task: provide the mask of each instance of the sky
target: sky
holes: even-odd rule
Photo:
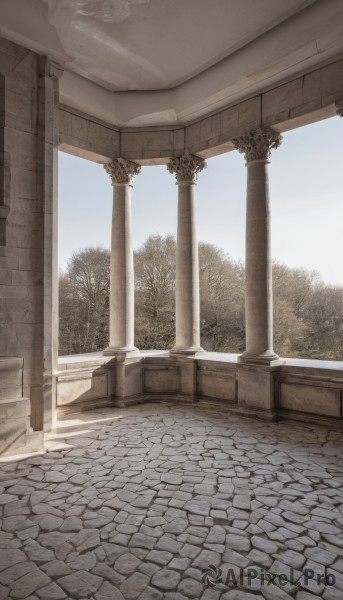
[[[318,271],[324,283],[343,286],[343,119],[335,117],[284,133],[282,146],[272,152],[269,169],[272,235],[272,258],[290,267],[300,267]],[[72,254],[82,248],[92,246],[110,247],[112,204],[112,188],[110,178],[101,165],[60,152],[59,157],[59,267],[64,270]],[[207,160],[207,168],[200,173],[197,189],[197,228],[198,240],[214,244],[222,249],[234,259],[244,261],[245,241],[246,168],[243,155],[234,151]],[[176,235],[177,209],[177,189],[174,176],[167,171],[166,166],[145,166],[135,180],[132,194],[133,248],[141,246],[149,235],[154,233]]]

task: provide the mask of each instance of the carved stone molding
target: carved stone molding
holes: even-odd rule
[[[271,154],[271,150],[278,148],[282,141],[282,136],[278,133],[268,128],[261,128],[241,137],[232,140],[235,147],[239,152],[244,154],[247,163],[254,160],[268,160]]]
[[[172,158],[167,165],[168,171],[176,176],[177,183],[187,182],[196,184],[198,177],[199,173],[207,166],[204,159],[194,155],[184,155],[186,156]]]
[[[127,160],[122,158],[117,158],[104,165],[105,170],[110,176],[112,180],[112,185],[121,184],[133,186],[134,176],[140,173],[141,169],[140,165],[132,161]]]
[[[343,117],[343,99],[342,101],[338,101],[335,103],[336,109],[336,114],[341,117]]]

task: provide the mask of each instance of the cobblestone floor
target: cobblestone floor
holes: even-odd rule
[[[267,424],[235,416],[218,408],[163,404],[151,404],[124,410],[114,409],[92,412],[60,423],[60,432],[51,439],[49,453],[0,462],[0,510],[2,514],[0,537],[0,599],[58,600],[65,598],[107,600],[133,599],[146,600],[183,600],[196,597],[203,600],[310,599],[343,600],[343,451],[342,432],[310,425],[287,422]],[[257,575],[248,586],[247,569],[254,567]],[[305,586],[304,569],[310,569],[314,577]],[[315,580],[317,575],[330,575],[327,582]],[[232,584],[238,578],[238,587],[228,587],[227,574]],[[262,585],[263,574],[270,585]]]

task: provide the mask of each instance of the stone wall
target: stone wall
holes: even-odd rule
[[[30,399],[23,397],[23,369],[24,363],[23,359],[12,357],[0,358],[0,455],[3,456],[14,452],[16,453],[40,450],[43,444],[43,432],[34,432],[30,426]]]
[[[57,336],[57,253],[57,200],[54,179],[57,175],[56,164],[58,140],[57,120],[58,116],[58,83],[59,69],[45,58],[6,40],[0,38],[0,357],[17,357],[24,360],[23,381],[23,396],[29,400],[29,411],[32,427],[36,430],[50,427],[53,416],[55,393],[53,375],[57,354],[57,346],[53,338]]]
[[[343,366],[311,360],[291,360],[272,368],[239,364],[236,355],[219,355],[207,353],[196,358],[161,355],[151,356],[142,354],[141,358],[131,359],[131,367],[135,364],[135,372],[126,369],[126,393],[117,393],[118,366],[114,360],[110,362],[100,355],[89,356],[83,363],[81,355],[76,363],[74,357],[64,357],[59,367],[57,394],[57,404],[61,413],[84,410],[105,405],[127,406],[136,402],[157,401],[205,402],[209,404],[219,404],[241,414],[263,419],[289,418],[306,421],[334,420],[343,426]],[[137,375],[142,383],[137,386]],[[252,394],[248,393],[251,386]]]

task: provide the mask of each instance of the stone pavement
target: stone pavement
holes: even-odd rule
[[[310,599],[343,600],[343,444],[341,431],[292,422],[264,423],[232,415],[221,408],[201,405],[146,404],[128,409],[105,409],[83,414],[60,422],[58,434],[51,436],[49,453],[14,460],[2,459],[0,463],[0,599],[60,600],[64,598],[106,600],[184,600],[197,597],[203,600]],[[247,569],[255,567],[256,575],[248,586]],[[229,587],[224,583],[228,574],[232,584],[236,576],[240,586]],[[261,580],[269,573],[273,576],[268,585],[263,585]],[[307,586],[303,569],[310,569]]]

